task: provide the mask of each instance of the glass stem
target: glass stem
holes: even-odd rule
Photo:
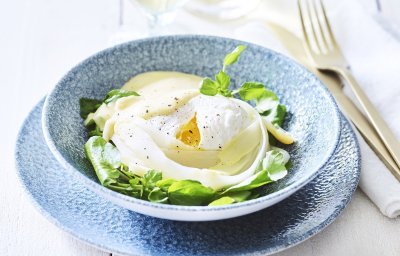
[[[150,14],[148,15],[149,29],[149,35],[152,36],[157,36],[164,35],[165,31],[165,27],[170,24],[173,20],[175,16],[175,12],[162,12],[164,13]]]
[[[149,15],[149,36],[154,37],[154,36],[158,36],[160,33],[161,32],[160,27],[162,25],[160,21],[160,15],[162,14],[152,14],[154,15]]]

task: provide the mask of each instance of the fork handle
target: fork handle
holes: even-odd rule
[[[360,104],[364,110],[370,122],[375,129],[382,141],[384,143],[393,159],[396,163],[399,168],[400,166],[400,144],[398,140],[369,99],[367,96],[358,84],[356,80],[353,76],[351,72],[346,69],[338,69],[337,72],[346,80],[348,84],[351,88]]]

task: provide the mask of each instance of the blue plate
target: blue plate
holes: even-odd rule
[[[348,203],[358,184],[360,171],[360,153],[355,136],[348,122],[342,116],[340,141],[332,157],[320,172],[318,176],[304,187],[285,200],[264,210],[245,216],[227,220],[208,222],[181,222],[159,219],[139,214],[113,204],[88,189],[57,162],[47,147],[43,137],[40,119],[43,102],[42,100],[28,116],[21,129],[16,146],[16,158],[17,168],[21,181],[35,206],[54,224],[81,240],[106,251],[130,255],[264,255],[280,251],[297,244],[314,235],[334,221]]]

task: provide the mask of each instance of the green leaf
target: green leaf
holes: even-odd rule
[[[265,90],[261,96],[256,100],[256,110],[268,120],[273,124],[276,125],[281,126],[284,120],[286,113],[286,108],[284,105],[280,104],[277,95],[273,92],[267,89],[265,89]]]
[[[229,192],[244,191],[250,190],[278,180],[286,176],[287,175],[287,171],[285,166],[289,159],[289,154],[285,150],[276,148],[267,152],[265,158],[261,161],[256,173],[247,179],[238,184],[227,189],[221,194],[228,195]]]
[[[140,199],[142,196],[143,186],[139,185],[131,186],[130,184],[117,182],[117,183],[108,184],[104,185],[106,187],[117,192],[133,197]]]
[[[239,94],[241,98],[242,99],[247,101],[254,100],[258,99],[264,95],[266,89],[265,88],[264,84],[257,82],[247,82],[243,84],[239,90]]]
[[[140,96],[137,92],[133,91],[127,91],[120,89],[114,89],[109,92],[103,101],[103,102],[107,104],[116,100],[120,98],[131,96]]]
[[[93,122],[94,123],[92,123],[88,126],[87,127],[88,131],[88,135],[89,137],[96,136],[100,136],[100,137],[102,136],[102,132],[97,124]]]
[[[89,114],[94,112],[101,106],[102,102],[101,100],[85,98],[80,98],[79,102],[80,106],[80,116],[84,119],[86,119]]]
[[[169,199],[172,204],[193,206],[198,205],[205,205],[214,197],[215,193],[213,189],[203,186],[200,182],[191,180],[182,180],[174,183],[169,187],[168,191],[168,195]]]
[[[276,148],[269,151],[267,152],[265,157],[262,161],[261,166],[262,170],[267,172],[269,177],[272,181],[276,181],[280,179],[281,179],[287,175],[286,163],[289,161],[289,155],[285,150]]]
[[[104,151],[103,149],[102,156],[103,160],[109,164],[112,168],[118,168],[122,165],[121,164],[120,154],[117,148],[110,143],[106,143],[104,146]]]
[[[220,94],[226,97],[230,97],[232,96],[232,92],[229,90],[230,80],[230,76],[226,73],[222,71],[220,71],[216,76],[216,82],[218,83],[219,87],[219,94]]]
[[[143,184],[142,186],[139,182],[139,184],[133,185],[134,182],[130,183],[130,190],[129,188],[130,193],[129,195],[133,196],[140,199],[141,198],[143,197],[144,189]]]
[[[278,102],[279,100],[276,94],[270,90],[265,88],[265,87],[262,83],[254,82],[245,82],[242,86],[238,91],[241,98],[242,99],[247,101],[252,100],[256,100],[256,110],[268,120],[277,125],[281,126],[285,117],[286,113],[286,107]]]
[[[271,182],[273,181],[269,178],[268,172],[263,170],[256,173],[250,177],[246,179],[240,183],[225,190],[222,194],[225,194],[229,192],[246,191],[262,186]]]
[[[235,203],[235,200],[233,198],[226,196],[213,201],[208,205],[211,206],[218,206],[231,204]]]
[[[220,90],[223,91],[228,90],[230,83],[230,76],[226,73],[222,71],[220,71],[215,77],[216,81],[219,85]]]
[[[140,185],[141,181],[140,178],[136,177],[132,177],[134,178],[129,179],[129,184],[133,187],[137,185]]]
[[[149,193],[148,197],[148,201],[152,202],[161,203],[168,203],[168,197],[167,193],[161,190],[160,188],[156,187]]]
[[[162,191],[167,192],[170,186],[175,182],[177,181],[173,179],[162,179],[164,180],[157,181],[156,186],[160,188]]]
[[[265,115],[267,111],[269,111],[274,108],[279,104],[279,100],[276,94],[270,90],[267,89],[266,88],[260,97],[256,99],[256,110],[263,115]]]
[[[246,48],[247,47],[243,45],[239,45],[230,53],[225,56],[223,64],[223,69],[224,71],[226,67],[235,63],[238,59],[240,55]]]
[[[156,187],[156,183],[161,180],[162,180],[162,172],[154,170],[150,170],[146,172],[142,179],[142,183],[145,187],[150,189],[150,190]]]
[[[102,185],[107,185],[118,182],[116,181],[120,176],[120,172],[117,168],[121,165],[120,158],[119,154],[117,150],[111,143],[107,143],[102,137],[98,136],[93,136],[86,142],[85,147],[85,152],[88,158],[92,164],[95,170],[97,176],[99,180]]]
[[[234,199],[236,203],[237,202],[242,202],[248,200],[249,196],[250,198],[251,192],[249,191],[239,191],[235,192],[231,192],[226,194],[226,196],[228,196]]]
[[[210,96],[215,96],[216,94],[220,94],[226,97],[231,97],[232,95],[231,91],[229,89],[230,81],[230,79],[229,75],[222,71],[220,71],[216,76],[216,81],[211,80],[213,79],[208,78],[204,78],[202,82],[202,87],[201,85],[200,92],[203,94]]]
[[[228,193],[224,196],[220,198],[215,200],[208,205],[210,206],[214,206],[230,204],[240,202],[246,201],[251,195],[251,192],[249,191],[238,191],[236,192],[232,192]]]
[[[275,109],[274,108],[272,112],[271,110],[271,114],[272,120],[271,119],[272,124],[275,124],[281,127],[285,117],[286,113],[286,108],[284,105],[280,104],[278,104]]]
[[[205,95],[211,96],[215,96],[219,91],[219,88],[217,83],[216,82],[209,78],[204,78],[202,82],[201,89],[200,87],[200,92]]]

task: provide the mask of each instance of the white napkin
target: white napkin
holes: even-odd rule
[[[357,2],[351,1],[341,1],[339,6],[337,1],[329,1],[327,10],[334,10],[328,13],[333,29],[341,48],[351,65],[353,72],[359,83],[398,137],[400,137],[400,115],[398,111],[400,107],[400,43],[379,25],[370,13]],[[361,136],[357,133],[362,155],[362,168],[359,186],[375,204],[383,214],[390,218],[394,218],[400,215],[400,184],[369,147]],[[275,50],[285,53],[281,45],[274,40],[261,24],[252,22],[245,25],[236,30],[235,37],[241,38],[270,47]],[[357,103],[349,88],[345,86],[345,92]],[[330,6],[336,4],[335,8]]]
[[[364,90],[398,138],[400,138],[400,61],[400,43],[377,23],[372,14],[367,12],[358,2],[350,1],[342,1],[335,11],[331,13],[330,18],[335,34],[340,45],[352,68],[353,73],[357,80]],[[400,184],[367,145],[365,141],[358,135],[361,148],[362,158],[362,169],[360,182],[359,186],[378,207],[384,215],[393,218],[400,215]],[[349,88],[345,86],[345,92],[357,103]],[[339,3],[335,0],[335,4]]]
[[[400,139],[400,43],[390,34],[379,25],[373,15],[374,8],[373,3],[368,5],[366,2],[325,0],[326,5],[335,36],[344,54],[350,63],[355,77],[366,93],[398,137]],[[267,31],[264,21],[274,22],[281,25],[298,36],[301,34],[296,1],[288,0],[274,1],[264,1],[258,10],[250,15],[251,18],[244,22],[217,22],[213,20],[208,21],[203,18],[198,17],[181,10],[175,24],[175,29],[172,33],[183,33],[189,31],[199,34],[209,34],[236,38],[241,40],[248,41],[265,46],[288,55],[288,53],[271,31]],[[381,211],[385,215],[392,218],[400,215],[400,184],[367,145],[363,139],[358,135],[362,156],[362,166],[361,177],[359,186]],[[345,92],[351,97],[353,97],[349,88],[345,88]]]

